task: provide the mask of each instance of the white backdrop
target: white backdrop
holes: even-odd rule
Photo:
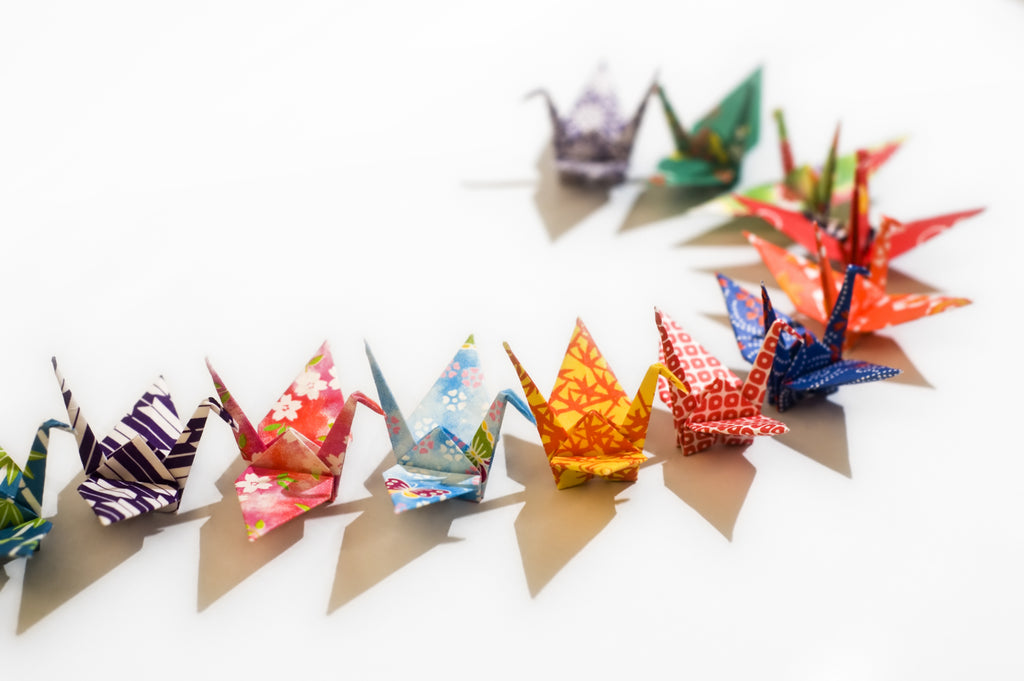
[[[232,483],[241,468],[227,427],[211,420],[178,516],[150,517],[102,529],[74,490],[82,475],[71,436],[54,434],[44,504],[56,526],[37,556],[0,567],[0,626],[6,678],[74,673],[78,678],[301,675],[526,678],[537,673],[621,677],[821,679],[1020,678],[1022,625],[1021,452],[1011,428],[1021,405],[1012,389],[1019,212],[1024,4],[1007,0],[917,3],[870,0],[856,3],[475,3],[183,2],[5,3],[0,10],[0,219],[7,333],[0,359],[0,441],[21,462],[39,421],[65,414],[48,360],[56,354],[94,426],[104,433],[161,372],[182,411],[213,391],[202,360],[209,355],[245,409],[262,416],[324,337],[331,340],[346,390],[374,391],[361,343],[368,339],[403,408],[411,410],[468,333],[475,332],[491,389],[519,386],[500,345],[506,339],[546,393],[579,314],[630,393],[656,351],[655,304],[667,311],[734,369],[743,370],[712,272],[723,271],[752,286],[769,276],[739,230],[764,227],[683,211],[688,200],[642,182],[671,144],[659,109],[651,103],[633,156],[633,181],[608,193],[579,194],[559,187],[544,157],[550,132],[542,105],[521,96],[542,85],[567,107],[599,60],[607,63],[629,108],[658,70],[684,120],[692,122],[757,64],[764,66],[763,139],[744,164],[742,187],[778,176],[778,153],[768,111],[785,106],[797,160],[819,160],[839,119],[844,150],[905,134],[909,141],[872,184],[874,210],[907,219],[982,205],[989,210],[894,264],[896,290],[933,290],[973,298],[974,305],[879,334],[858,347],[856,355],[906,369],[897,380],[851,388],[785,415],[790,435],[683,459],[673,446],[669,415],[655,412],[639,482],[555,490],[534,428],[510,411],[484,504],[452,503],[394,517],[378,474],[393,458],[380,418],[360,411],[337,503],[247,545]]]

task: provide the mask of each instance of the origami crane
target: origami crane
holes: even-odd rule
[[[0,560],[29,556],[38,549],[41,539],[52,529],[52,522],[41,518],[41,507],[44,488],[49,431],[54,428],[70,431],[70,427],[58,421],[50,419],[40,426],[33,442],[24,470],[18,467],[6,452],[0,449]]]
[[[404,418],[368,345],[366,350],[380,399],[386,414],[389,435],[398,463],[382,474],[396,513],[459,497],[477,502],[482,501],[506,407],[509,403],[533,423],[527,404],[511,390],[502,390],[489,405],[474,338],[470,335],[408,420]]]
[[[684,392],[688,389],[662,364],[651,364],[634,399],[630,402],[582,321],[578,319],[549,401],[544,398],[506,342],[504,346],[517,372],[533,414],[558,490],[578,485],[596,476],[615,481],[635,481],[639,465],[646,459],[643,450],[654,394],[660,374]]]
[[[894,226],[898,231],[899,223],[887,217],[882,220],[878,235],[874,240],[868,276],[857,279],[854,285],[847,326],[851,334],[863,334],[969,304],[969,299],[923,294],[885,294],[888,271],[889,232]],[[835,304],[842,276],[828,265],[823,243],[818,247],[819,261],[823,266],[774,245],[752,234],[745,232],[747,239],[755,247],[783,290],[801,313],[823,324],[827,324]],[[857,336],[847,337],[847,346],[851,345]]]
[[[677,443],[688,456],[706,449],[717,441],[727,445],[748,445],[755,436],[782,434],[789,431],[786,424],[761,414],[780,334],[786,328],[783,320],[776,320],[765,335],[746,380],[742,381],[662,311],[656,309],[655,317],[661,338],[660,356],[670,369],[676,380],[672,386],[665,382],[659,385],[659,397],[672,411],[677,433]],[[685,391],[677,387],[679,383],[685,386]]]
[[[357,404],[361,404],[380,414],[382,410],[377,403],[358,391],[344,397],[329,346],[326,340],[255,429],[208,360],[207,366],[225,410],[237,423],[236,439],[242,458],[251,463],[236,480],[235,486],[250,541],[254,541],[276,527],[322,504],[332,502],[336,498]]]
[[[763,219],[812,252],[817,252],[817,238],[822,240],[828,258],[847,265],[866,266],[870,260],[872,245],[878,231],[868,223],[868,178],[876,160],[869,151],[859,150],[856,155],[857,160],[849,218],[842,220],[829,216],[828,193],[819,211],[798,212],[740,195],[733,197],[743,212]],[[961,220],[979,214],[984,209],[978,208],[903,223],[893,222],[890,226],[888,258],[896,257],[936,236]]]
[[[697,122],[689,133],[685,131],[662,86],[658,84],[657,91],[676,146],[674,153],[659,163],[659,173],[651,182],[673,186],[708,187],[730,188],[738,181],[742,157],[758,142],[760,125],[761,69],[758,68],[733,90],[708,114]]]
[[[560,117],[551,96],[542,88],[527,96],[540,95],[546,100],[553,128],[553,141],[557,168],[563,182],[604,185],[618,184],[625,180],[634,140],[651,90],[646,91],[634,115],[629,120],[620,114],[619,104],[603,64],[589,82],[568,116]]]
[[[856,153],[838,155],[839,127],[837,126],[826,160],[820,170],[809,165],[795,166],[783,112],[779,109],[773,111],[779,138],[783,176],[782,180],[759,185],[741,192],[743,196],[761,202],[804,213],[816,219],[824,225],[834,216],[845,214],[853,193],[857,157]],[[872,176],[902,145],[904,139],[896,139],[864,150],[867,174]],[[744,206],[731,197],[726,197],[718,201],[728,212],[737,215],[747,214]]]
[[[208,398],[201,402],[187,422],[182,424],[162,377],[158,379],[102,441],[98,442],[53,357],[54,370],[77,442],[86,477],[77,490],[104,526],[153,511],[172,512],[178,508],[207,418],[211,410],[230,424],[231,420],[214,398]]]
[[[844,385],[882,380],[900,374],[901,370],[860,360],[843,359],[842,352],[846,337],[847,321],[856,275],[868,273],[865,269],[851,265],[847,269],[843,283],[821,341],[784,314],[775,312],[765,287],[761,286],[761,300],[722,274],[717,274],[740,352],[748,362],[754,363],[766,335],[778,317],[798,334],[782,331],[768,383],[768,401],[782,412],[806,397],[815,394],[831,394]]]

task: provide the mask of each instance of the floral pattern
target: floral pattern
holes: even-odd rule
[[[331,499],[333,492],[333,477],[296,472],[283,473],[279,470],[254,466],[246,469],[235,482],[249,539],[253,541],[282,524]]]
[[[273,410],[272,414],[275,421],[280,421],[284,420],[293,421],[298,417],[298,411],[302,405],[301,401],[292,399],[292,397],[286,393],[280,397]]]
[[[251,472],[247,472],[234,484],[241,494],[252,494],[263,490],[270,489],[273,485],[271,478],[260,476]]]
[[[414,438],[422,438],[434,429],[437,424],[431,417],[424,417],[414,423],[413,430],[413,434]]]
[[[442,403],[448,411],[455,411],[465,409],[467,397],[465,393],[457,389],[454,389],[447,392],[442,398]]]
[[[283,523],[317,506],[334,500],[351,433],[355,404],[362,404],[383,414],[379,406],[360,392],[353,392],[347,400],[342,393],[338,376],[329,347],[324,343],[255,429],[211,366],[210,371],[225,408],[239,425],[238,441],[242,456],[252,463],[235,482],[250,540],[254,540]],[[389,429],[398,425],[389,420]]]
[[[293,385],[293,389],[296,395],[300,397],[305,397],[311,400],[315,400],[319,398],[320,392],[328,388],[328,383],[322,379],[319,372],[305,370],[295,381]]]
[[[387,413],[387,429],[399,464],[384,472],[385,485],[390,494],[396,513],[456,497],[481,501],[493,456],[495,442],[508,401],[530,418],[527,406],[511,391],[502,391],[491,403],[487,402],[479,360],[474,341],[471,335],[443,371],[427,395],[407,421],[413,426],[408,430],[371,352],[369,356],[381,401]]]
[[[482,370],[478,367],[472,367],[466,369],[461,372],[461,381],[463,386],[472,389],[476,389],[482,387],[483,381],[483,375]]]

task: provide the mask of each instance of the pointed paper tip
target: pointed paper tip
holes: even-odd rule
[[[536,88],[526,93],[523,97],[523,101],[527,101],[535,97],[540,96],[548,97],[550,99],[547,95],[547,92],[542,88]]]
[[[656,324],[659,330],[663,330],[665,324],[665,320],[671,318],[657,307],[655,309],[655,318]]]
[[[51,356],[51,363],[54,369],[58,368],[57,367],[57,360],[55,356]]]
[[[475,345],[475,339],[474,334],[470,334],[467,338],[464,343],[464,345]]]

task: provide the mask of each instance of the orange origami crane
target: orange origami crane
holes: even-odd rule
[[[856,279],[849,315],[847,344],[851,345],[857,334],[866,333],[970,304],[969,299],[925,294],[886,294],[885,289],[887,281],[890,244],[890,234],[899,229],[901,223],[883,216],[881,227],[873,243],[868,276]],[[747,240],[755,246],[782,289],[801,313],[826,325],[829,318],[844,277],[829,265],[824,246],[819,238],[817,246],[819,264],[778,247],[746,231]]]
[[[782,320],[776,320],[768,331],[746,380],[742,381],[680,327],[675,321],[659,310],[655,310],[655,318],[661,337],[659,356],[667,365],[676,379],[675,385],[682,383],[686,389],[682,390],[662,382],[659,386],[659,397],[672,411],[677,433],[677,442],[686,457],[708,448],[717,441],[727,445],[746,445],[752,443],[754,436],[783,434],[789,430],[785,424],[761,413],[780,335],[783,330],[792,331]]]
[[[651,364],[631,403],[581,320],[578,319],[549,401],[544,398],[506,342],[504,346],[517,372],[532,412],[558,489],[579,485],[596,476],[615,481],[636,481],[638,466],[646,459],[643,449],[659,374],[683,392],[688,390],[663,364]]]

